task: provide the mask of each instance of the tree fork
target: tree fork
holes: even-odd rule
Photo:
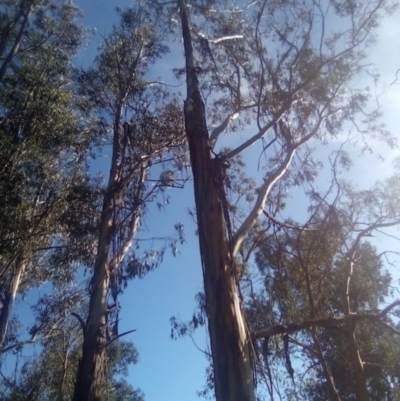
[[[209,329],[213,363],[215,391],[217,401],[255,401],[253,377],[250,359],[250,338],[246,329],[243,313],[239,300],[238,290],[229,243],[227,238],[225,221],[217,171],[218,166],[212,158],[206,121],[204,104],[199,90],[198,79],[194,60],[190,29],[184,0],[177,0],[179,5],[185,51],[187,86],[187,99],[184,107],[186,132],[189,145],[190,155],[194,181],[194,187],[203,275],[206,298]]]

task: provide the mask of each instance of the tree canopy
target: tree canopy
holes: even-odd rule
[[[399,5],[395,0],[262,0],[250,1],[212,0],[136,1],[127,8],[117,8],[113,22],[100,38],[96,53],[84,69],[75,59],[92,37],[79,9],[71,0],[4,0],[0,5],[0,374],[1,400],[144,400],[143,393],[132,386],[128,366],[138,361],[138,351],[127,338],[141,322],[135,322],[129,331],[120,332],[121,311],[127,307],[120,298],[132,281],[161,266],[167,248],[179,259],[178,244],[184,244],[184,228],[178,215],[168,237],[152,229],[148,248],[139,237],[156,214],[161,228],[172,192],[184,194],[173,197],[175,204],[194,193],[191,215],[198,230],[188,240],[198,243],[204,289],[196,297],[198,306],[189,322],[171,317],[171,337],[192,336],[201,325],[208,331],[206,386],[199,394],[221,401],[290,400],[371,401],[400,399],[399,387],[400,315],[396,271],[400,206],[399,162],[378,181],[358,186],[352,168],[364,157],[379,166],[381,151],[389,160],[398,148],[396,135],[385,126],[378,94],[380,75],[370,58],[380,27]],[[32,299],[30,319],[19,314],[19,301]],[[145,308],[149,299],[164,302],[154,292],[133,308]],[[35,297],[33,289],[44,289]]]

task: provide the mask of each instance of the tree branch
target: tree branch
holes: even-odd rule
[[[380,320],[385,316],[394,308],[400,305],[400,300],[397,300],[378,313],[353,314],[340,316],[333,316],[306,320],[298,324],[294,323],[291,323],[287,325],[279,325],[266,329],[261,329],[254,334],[254,338],[259,339],[269,336],[273,336],[281,334],[291,334],[314,326],[323,327],[327,327],[335,325],[343,325],[351,322],[368,321],[377,321],[397,334],[400,334],[400,331],[386,323]]]
[[[302,232],[307,231],[321,231],[324,229],[314,228],[308,228],[300,226],[290,224],[283,222],[280,221],[274,218],[268,211],[264,209],[263,212],[264,215],[271,221],[276,225],[290,229],[292,229],[297,230]]]
[[[232,241],[233,256],[236,255],[249,232],[256,223],[265,206],[268,195],[276,182],[285,174],[290,165],[294,155],[298,148],[297,146],[291,148],[288,152],[284,160],[278,168],[270,175],[259,189],[256,202],[252,210],[241,226],[233,236]]]
[[[287,153],[285,158],[281,164],[266,180],[263,185],[259,188],[256,202],[252,210],[241,226],[232,238],[232,243],[233,255],[236,255],[249,232],[256,223],[261,213],[263,212],[268,195],[277,181],[284,176],[288,169],[297,150],[307,141],[317,133],[321,125],[329,115],[325,116],[326,117],[320,116],[319,120],[313,130],[295,143],[292,143],[293,139],[290,137],[286,139]]]
[[[132,329],[134,330],[130,330],[120,334],[116,336],[109,341],[105,344],[105,347],[109,346],[111,343],[120,338],[121,338],[121,337],[136,331],[136,329]]]
[[[227,117],[222,123],[222,124],[215,128],[213,130],[210,136],[209,142],[212,149],[215,145],[220,134],[224,131],[225,131],[231,122],[239,117],[239,112],[235,112]]]

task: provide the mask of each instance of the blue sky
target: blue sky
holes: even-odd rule
[[[144,391],[147,401],[170,401],[183,400],[188,401],[197,399],[196,391],[201,390],[205,382],[205,369],[207,363],[202,353],[198,351],[189,338],[171,341],[169,318],[174,315],[184,320],[190,319],[195,307],[194,295],[202,289],[202,280],[197,238],[194,234],[196,227],[187,210],[194,207],[191,183],[190,182],[184,190],[170,190],[171,203],[163,212],[151,207],[139,237],[172,233],[173,224],[178,221],[184,223],[187,241],[180,249],[180,254],[175,258],[167,254],[161,267],[140,280],[132,281],[121,299],[122,307],[120,333],[134,328],[138,330],[126,337],[135,342],[140,356],[139,363],[131,368],[129,381]],[[393,132],[398,132],[400,103],[399,87],[389,85],[394,79],[394,73],[400,66],[400,31],[397,20],[394,15],[380,31],[380,35],[377,47],[372,48],[371,59],[382,73],[382,82],[376,89],[376,93],[381,95],[380,100],[386,116],[385,121]],[[87,49],[78,55],[76,64],[85,66],[93,58],[96,48],[110,29],[111,25],[116,22],[115,7],[123,7],[131,5],[133,1],[117,0],[76,0],[76,4],[83,10],[85,16],[84,25],[96,28],[98,34],[89,38]],[[376,149],[384,153],[387,163],[379,163],[375,156],[358,157],[360,151],[357,144],[346,149],[358,159],[351,173],[351,177],[356,181],[359,187],[369,186],[374,180],[388,174],[390,170],[390,161],[397,152],[388,152],[387,148]],[[154,77],[163,76],[164,81],[170,78],[172,67],[183,67],[182,50],[174,46],[174,51],[164,59],[161,70],[151,72]],[[285,214],[299,217],[299,206],[306,207],[295,200],[302,189],[294,189],[292,194],[293,198]],[[200,348],[206,348],[207,342],[204,330],[199,330],[196,334],[196,340]],[[329,180],[329,174],[322,174],[318,182],[322,186]],[[245,159],[250,160],[254,157],[253,150],[245,153]],[[108,171],[109,158],[104,158],[104,170]],[[341,144],[340,140],[330,145],[334,148]],[[329,153],[327,149],[322,149],[320,154]]]

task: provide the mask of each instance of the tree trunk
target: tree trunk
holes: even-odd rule
[[[203,268],[203,272],[214,373],[215,392],[217,401],[251,401],[255,400],[252,370],[250,360],[250,342],[244,319],[243,312],[239,301],[238,290],[229,241],[227,237],[220,181],[218,159],[212,159],[209,143],[204,104],[201,98],[193,55],[190,30],[184,0],[178,0],[180,11],[185,51],[187,79],[187,99],[185,103],[185,123],[190,152],[194,181],[194,187],[201,257]]]
[[[22,277],[25,269],[25,263],[22,255],[19,255],[16,259],[15,264],[15,268],[12,273],[12,277],[9,286],[8,290],[4,297],[2,308],[0,314],[0,355],[3,348],[4,342],[7,332],[8,324],[11,313]]]
[[[108,267],[109,250],[112,236],[113,198],[109,190],[104,201],[103,210],[101,218],[101,232],[93,275],[90,286],[90,292],[89,313],[84,332],[83,353],[79,365],[74,392],[74,401],[100,401],[104,384],[104,365],[107,323],[107,295],[110,277]]]
[[[23,15],[23,20],[19,31],[12,47],[9,53],[3,62],[0,68],[0,83],[3,79],[7,69],[11,63],[14,57],[17,53],[21,44],[23,36],[28,25],[29,20],[32,10],[33,2],[30,2],[27,11]],[[21,15],[23,13],[20,11]]]
[[[75,384],[73,401],[100,401],[105,387],[105,348],[108,340],[107,335],[107,318],[108,312],[107,297],[110,286],[111,277],[116,271],[129,249],[138,228],[140,212],[142,205],[143,188],[148,172],[149,166],[146,160],[141,165],[141,174],[136,195],[138,199],[137,205],[129,221],[130,226],[124,242],[116,252],[114,248],[114,255],[110,255],[110,249],[116,230],[115,214],[118,207],[117,200],[121,198],[130,180],[121,185],[123,168],[120,129],[120,120],[121,106],[118,104],[114,126],[113,151],[109,180],[106,194],[105,194],[100,222],[100,232],[93,274],[90,285],[90,299],[88,316],[84,330],[84,340],[82,350],[82,356],[78,369],[77,378]]]

